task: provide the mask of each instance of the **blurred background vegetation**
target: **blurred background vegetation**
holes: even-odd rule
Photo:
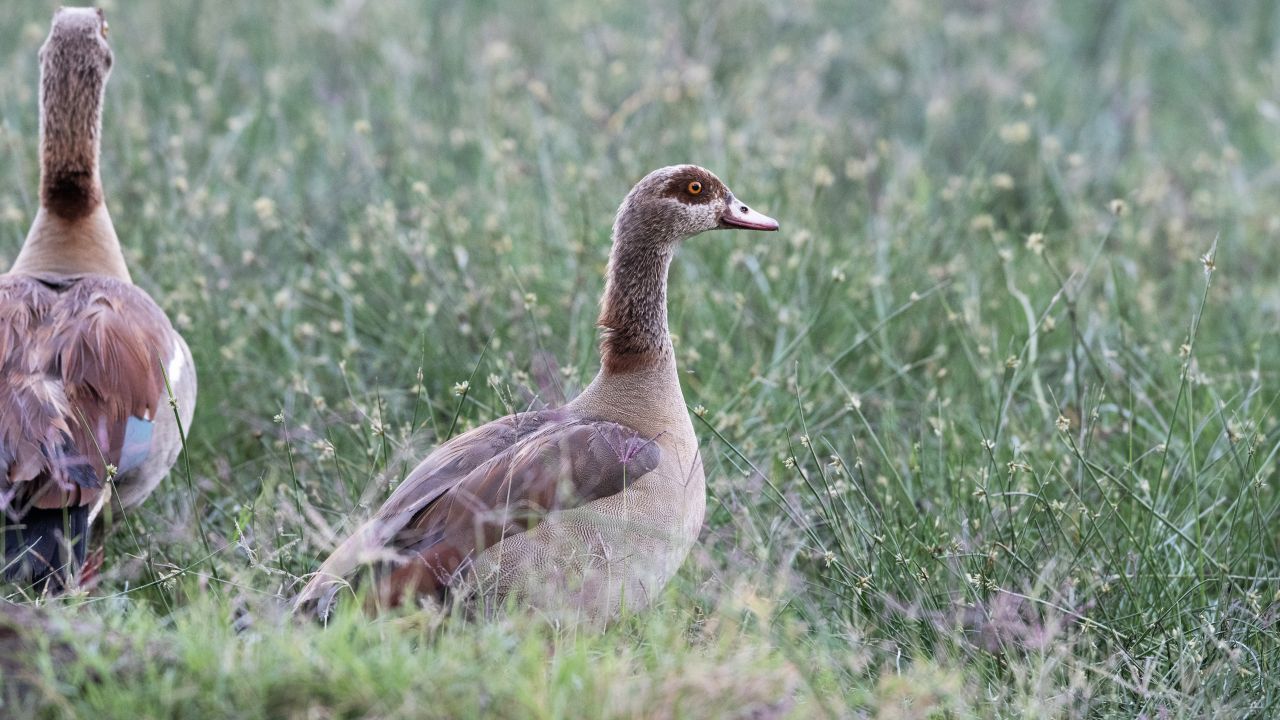
[[[1188,0],[724,3],[320,1],[280,3],[106,2],[116,60],[107,96],[102,170],[109,204],[138,284],[153,294],[189,340],[199,368],[200,398],[184,467],[111,535],[102,582],[91,594],[13,609],[11,625],[38,629],[0,670],[38,689],[7,701],[13,714],[278,717],[565,716],[1269,716],[1277,711],[1280,550],[1276,472],[1280,370],[1280,170],[1280,12],[1274,2],[1195,3]],[[375,621],[349,613],[327,630],[290,622],[280,606],[329,549],[451,428],[483,423],[516,406],[573,396],[597,371],[594,320],[616,204],[647,170],[678,162],[702,163],[784,227],[781,234],[714,233],[687,242],[672,271],[671,326],[708,473],[709,513],[701,544],[659,606],[602,634],[518,617],[466,625],[412,613]],[[15,257],[37,205],[37,58],[53,7],[21,0],[0,21],[0,261]]]

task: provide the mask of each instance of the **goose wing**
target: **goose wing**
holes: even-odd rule
[[[146,293],[131,284],[102,277],[48,278],[0,275],[0,508],[13,518],[32,508],[62,508],[94,504],[101,496],[110,465],[121,479],[143,465],[152,454],[154,430],[159,413],[169,412],[164,372],[180,373],[184,347],[166,317]]]
[[[337,590],[346,585],[362,564],[373,563],[379,584],[377,595],[393,603],[408,590],[441,598],[455,579],[464,573],[480,552],[507,537],[533,528],[550,512],[575,507],[616,494],[658,466],[661,454],[658,444],[624,425],[598,420],[564,418],[551,411],[501,451],[445,483],[422,478],[410,491],[408,480],[369,521],[335,551],[299,597],[299,606],[312,606],[322,615],[327,615]]]

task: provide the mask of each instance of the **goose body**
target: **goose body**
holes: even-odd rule
[[[375,584],[371,594],[377,605],[394,605],[408,598],[473,598],[485,603],[514,602],[549,609],[568,607],[591,619],[607,619],[625,608],[641,608],[653,599],[677,571],[698,536],[705,510],[705,483],[698,443],[681,390],[667,322],[667,271],[679,243],[706,230],[726,228],[777,230],[777,223],[740,203],[716,176],[701,167],[681,164],[652,172],[633,188],[618,213],[600,319],[602,368],[586,391],[561,408],[505,417],[452,439],[427,456],[369,521],[338,547],[297,597],[297,607],[325,617],[341,592],[353,586],[367,565]]]
[[[49,38],[41,49],[41,206],[14,266],[0,277],[0,523],[3,527],[3,574],[7,580],[35,586],[39,591],[62,589],[71,582],[84,559],[94,518],[108,500],[125,508],[142,502],[176,462],[182,440],[169,393],[170,386],[184,428],[189,425],[194,409],[196,382],[190,349],[152,298],[133,284],[104,201],[98,167],[102,98],[112,62],[102,11],[64,7],[55,14]]]

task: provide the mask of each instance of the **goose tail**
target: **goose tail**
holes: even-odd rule
[[[17,520],[2,515],[3,536],[0,540],[0,550],[4,559],[3,574],[5,581],[29,587],[39,594],[57,594],[71,587],[85,561],[89,540],[89,505],[52,509],[30,508]]]

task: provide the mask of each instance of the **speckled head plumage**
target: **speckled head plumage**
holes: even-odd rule
[[[108,25],[103,11],[95,8],[62,8],[55,13],[49,35],[39,52],[41,68],[42,204],[52,213],[70,221],[89,215],[102,201],[97,166],[103,97],[113,62],[112,51],[107,41]]]
[[[603,331],[601,351],[604,370],[609,373],[625,373],[657,363],[671,352],[667,321],[666,295],[667,269],[679,243],[700,233],[720,229],[778,230],[778,221],[753,210],[737,199],[725,183],[707,169],[694,165],[677,165],[654,170],[637,183],[620,206],[613,228],[613,251],[610,258],[607,283],[598,325]]]
[[[620,207],[614,225],[615,242],[653,243],[664,244],[676,243],[710,230],[737,228],[769,231],[778,229],[778,222],[754,211],[738,200],[725,184],[712,172],[696,165],[686,164],[664,167],[649,173],[633,187]]]

